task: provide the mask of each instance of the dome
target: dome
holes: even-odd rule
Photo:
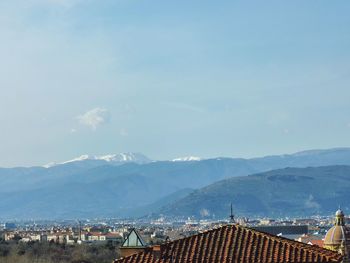
[[[324,241],[324,245],[336,246],[340,246],[342,244],[343,240],[344,242],[349,239],[350,234],[350,230],[345,226],[341,225],[335,225],[329,230],[328,231],[325,237]]]
[[[348,228],[345,224],[344,214],[342,210],[341,211],[340,209],[336,211],[335,216],[334,226],[330,229],[328,231],[326,234],[324,241],[324,247],[331,250],[336,251],[342,251],[343,254],[350,249],[350,228]],[[345,245],[346,249],[344,250]]]

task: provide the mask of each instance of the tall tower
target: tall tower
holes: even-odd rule
[[[81,222],[82,221],[78,220],[79,226],[79,239],[77,239],[81,242],[82,229]]]
[[[231,202],[230,211],[230,223],[232,224],[236,223],[235,222],[233,211],[233,207]]]

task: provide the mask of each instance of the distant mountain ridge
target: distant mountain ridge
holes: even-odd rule
[[[120,161],[113,162],[114,156],[91,158],[84,157],[79,159],[46,168],[42,167],[16,168],[0,168],[0,218],[59,218],[118,217],[122,218],[137,215],[142,211],[146,214],[152,214],[163,206],[184,198],[189,189],[199,189],[224,179],[244,176],[289,167],[300,167],[338,165],[350,165],[350,148],[342,148],[317,151],[313,151],[288,155],[272,156],[251,159],[235,158],[221,158],[198,160],[166,161],[148,161],[136,163],[125,158]]]
[[[261,161],[265,162],[267,161],[271,162],[275,161],[279,161],[285,159],[285,162],[289,161],[291,165],[298,159],[304,159],[305,162],[311,162],[306,158],[311,157],[316,165],[320,165],[319,161],[314,157],[319,156],[321,159],[324,155],[328,159],[332,159],[332,155],[334,155],[332,161],[338,164],[344,164],[348,163],[348,155],[350,151],[350,148],[346,147],[338,147],[340,148],[325,149],[311,150],[307,150],[294,153],[290,154],[274,155],[270,155],[261,157],[249,158],[220,157],[210,158],[203,158],[196,156],[188,156],[175,158],[170,161],[177,162],[185,162],[200,161],[212,159],[226,159],[245,160],[251,162],[259,163]],[[157,160],[153,160],[144,155],[140,153],[126,152],[128,153],[123,153],[100,155],[91,155],[85,154],[67,161],[59,162],[52,162],[43,166],[44,168],[48,168],[59,165],[68,164],[66,163],[85,162],[100,161],[100,165],[103,161],[110,164],[114,164],[118,165],[128,163],[133,163],[144,164],[152,162],[157,162]],[[344,156],[340,156],[343,152]]]
[[[350,206],[348,202],[350,195],[350,166],[336,165],[338,166],[331,166],[300,168],[285,168],[247,176],[230,178],[215,183],[195,191],[191,193],[187,196],[163,207],[159,212],[168,216],[179,216],[183,217],[194,216],[198,218],[210,218],[214,217],[221,218],[228,217],[230,203],[233,203],[234,211],[237,216],[266,216],[273,217],[296,216],[308,216],[316,214],[328,214],[333,212],[339,204],[346,213],[350,213]]]
[[[70,163],[81,162],[103,161],[110,164],[118,165],[128,163],[134,163],[143,164],[153,162],[156,160],[152,160],[146,156],[140,153],[116,153],[118,154],[96,155],[91,155],[85,154],[67,161],[59,162],[52,162],[41,166],[45,168],[50,168],[54,166],[62,165]],[[180,157],[172,159],[171,161],[176,162],[183,162],[200,161],[205,159],[195,156],[187,156],[185,157]]]
[[[71,160],[66,161],[58,163],[55,163],[55,162],[47,164],[42,167],[46,168],[49,168],[54,166],[77,162],[92,161],[104,161],[109,163],[118,164],[130,163],[130,162],[142,164],[152,162],[152,160],[140,153],[119,153],[117,154],[111,154],[98,156],[86,155],[82,155],[78,157]]]

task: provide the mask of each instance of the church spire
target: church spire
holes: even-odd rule
[[[230,223],[235,223],[234,215],[233,212],[233,207],[231,202],[230,211]]]

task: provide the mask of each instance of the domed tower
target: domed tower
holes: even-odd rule
[[[336,211],[335,218],[335,222],[334,226],[330,229],[328,231],[325,237],[324,242],[324,247],[331,250],[336,251],[337,251],[343,255],[344,255],[344,261],[342,262],[348,262],[349,258],[350,246],[350,229],[346,226],[345,225],[344,215],[343,210],[339,209]]]

